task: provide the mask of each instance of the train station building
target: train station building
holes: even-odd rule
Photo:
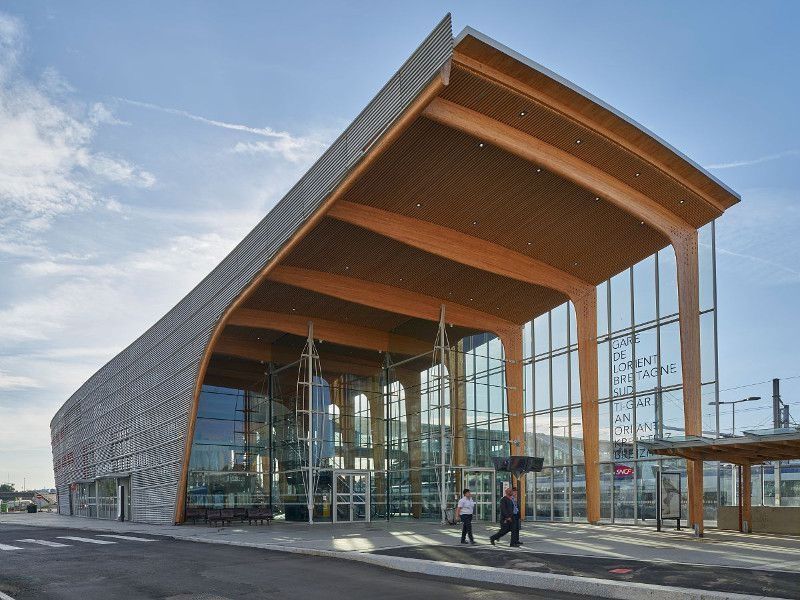
[[[439,519],[462,486],[475,491],[479,518],[491,520],[506,477],[495,471],[493,457],[542,456],[544,469],[523,479],[526,519],[596,522],[653,522],[656,509],[656,478],[664,468],[679,473],[684,522],[700,531],[730,499],[731,467],[710,455],[661,452],[650,442],[720,437],[718,412],[704,415],[702,406],[718,395],[714,221],[741,200],[736,193],[651,132],[565,79],[470,28],[453,38],[448,15],[334,143],[243,241],[171,311],[94,375],[59,410],[50,424],[60,513],[115,519],[122,509],[130,521],[177,524],[210,510],[270,508],[276,519],[321,522],[398,518]]]

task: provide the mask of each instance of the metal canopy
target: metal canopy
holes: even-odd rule
[[[656,439],[639,442],[653,454],[705,461],[709,460],[744,465],[756,464],[769,461],[787,460],[800,458],[800,427],[749,431],[745,431],[743,436],[724,438],[710,438],[690,436],[666,439]]]

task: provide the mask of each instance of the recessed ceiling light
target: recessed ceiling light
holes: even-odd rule
[[[483,142],[479,142],[478,145],[478,147],[483,148],[485,144]]]
[[[421,203],[416,203],[416,207],[418,208],[422,206]]]
[[[402,282],[403,280],[403,278],[399,278],[399,281]]]
[[[635,177],[639,177],[641,174],[642,173],[636,172],[635,175]]]
[[[528,246],[532,245],[532,242],[528,241],[527,244]]]
[[[522,117],[526,116],[527,112],[523,110],[524,111],[520,111],[519,116]]]
[[[573,263],[573,266],[578,266],[579,263],[576,261]]]
[[[295,311],[296,311],[296,307],[295,309],[294,307],[290,310]]]
[[[640,225],[644,225],[644,221],[640,221]]]
[[[581,139],[577,139],[575,143],[578,145],[579,145],[583,142],[582,141]]]
[[[478,221],[473,221],[472,224],[474,226],[476,226],[478,223]]]
[[[345,266],[345,270],[349,270],[350,268],[349,266]]]
[[[537,168],[536,171],[538,173],[540,173],[542,169],[541,168]]]
[[[679,202],[680,204],[684,204],[685,202],[685,200],[680,200]]]
[[[469,301],[473,301],[473,298],[469,298]]]
[[[595,201],[599,201],[600,199],[599,197],[595,197]]]

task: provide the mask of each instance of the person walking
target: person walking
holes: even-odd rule
[[[456,512],[461,521],[462,525],[461,544],[467,544],[466,538],[469,537],[469,544],[476,544],[473,536],[472,525],[472,521],[474,514],[476,502],[471,497],[471,493],[468,488],[463,490],[463,494],[458,503]]]
[[[498,540],[511,531],[511,547],[518,547],[522,545],[519,539],[520,521],[519,506],[516,499],[516,488],[510,487],[507,488],[503,497],[500,502],[500,515],[501,525],[500,530],[489,538],[492,545],[495,545]]]

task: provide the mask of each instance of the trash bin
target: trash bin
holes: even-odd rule
[[[37,511],[37,505],[35,504],[29,504],[27,507],[27,512],[30,513],[36,513]]]

